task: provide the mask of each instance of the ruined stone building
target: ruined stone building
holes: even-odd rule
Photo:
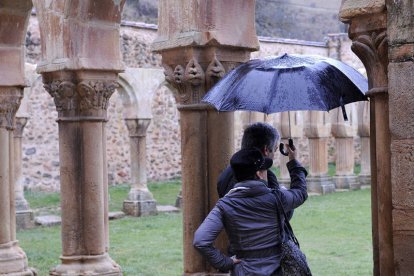
[[[162,151],[166,149],[151,140],[181,137],[176,150],[181,153],[181,159],[184,266],[184,275],[210,275],[214,272],[191,245],[194,232],[216,201],[215,180],[228,161],[235,148],[235,134],[238,122],[233,113],[218,113],[200,101],[200,97],[228,71],[251,58],[289,51],[320,54],[354,62],[356,68],[363,63],[369,82],[369,123],[360,130],[370,143],[374,275],[414,275],[414,234],[412,180],[414,176],[413,153],[414,144],[413,61],[413,1],[344,0],[337,11],[342,22],[347,23],[349,41],[342,36],[331,36],[327,43],[306,43],[285,39],[258,39],[255,27],[255,0],[225,0],[221,1],[158,0],[158,28],[137,24],[121,23],[124,0],[47,1],[43,0],[5,0],[0,3],[0,271],[1,275],[34,275],[28,267],[26,255],[16,239],[16,211],[20,198],[15,195],[15,186],[24,168],[19,157],[21,144],[30,165],[59,168],[59,177],[42,175],[47,168],[38,169],[42,177],[58,181],[62,200],[62,252],[60,264],[51,270],[50,275],[122,275],[122,268],[111,257],[108,226],[108,184],[113,170],[113,179],[129,174],[117,168],[108,167],[111,156],[118,155],[118,163],[131,162],[133,179],[137,180],[131,196],[146,196],[140,183],[142,167],[143,160],[157,158],[149,153],[139,160],[128,160],[127,153],[111,152],[109,145],[126,143],[131,153],[145,151],[147,142]],[[328,128],[332,126],[325,114],[310,112],[304,115],[312,157],[310,173],[317,189],[323,193],[327,160]],[[156,73],[143,72],[136,67],[161,67],[167,84],[174,96],[160,83],[148,83],[150,97],[139,98],[134,92],[140,85],[141,78],[155,79]],[[37,161],[29,159],[41,151],[42,143],[51,148],[51,155]],[[141,101],[152,107],[153,129],[149,129],[148,113],[139,113],[144,109],[138,107]],[[335,133],[335,138],[350,138],[347,128],[342,125]],[[31,66],[25,66],[26,62],[36,64],[36,71],[41,77],[26,78]],[[52,115],[27,117],[30,110],[45,110]],[[157,133],[159,124],[166,126],[173,125],[162,133]],[[129,137],[117,138],[115,132],[127,132]],[[150,175],[160,165],[152,164],[147,170]],[[33,134],[35,129],[44,129],[44,135]],[[27,122],[28,136],[20,131]],[[59,147],[46,143],[56,138]],[[350,48],[360,60],[353,60]],[[30,105],[30,98],[42,106]],[[323,166],[312,167],[312,161]],[[31,15],[34,6],[37,16]],[[351,139],[343,139],[346,145]]]

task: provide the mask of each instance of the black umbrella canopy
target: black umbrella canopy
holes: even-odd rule
[[[353,68],[337,60],[325,57],[313,55],[291,55],[285,54],[281,56],[252,60],[237,67],[222,78],[204,97],[202,101],[211,104],[219,111],[226,111],[245,110],[262,112],[268,114],[278,112],[300,110],[316,110],[327,111],[341,106],[344,110],[344,105],[352,102],[368,100],[364,93],[368,88],[367,79]]]

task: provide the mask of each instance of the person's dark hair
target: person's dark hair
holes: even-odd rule
[[[263,151],[266,145],[269,149],[273,149],[280,137],[278,131],[273,127],[266,123],[258,122],[250,125],[245,129],[243,135],[242,139],[241,148],[250,148],[255,147],[259,149]]]

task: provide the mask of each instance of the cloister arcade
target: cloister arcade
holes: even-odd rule
[[[36,72],[41,74],[44,87],[53,98],[58,114],[60,182],[62,215],[62,249],[61,264],[51,270],[50,275],[122,275],[122,269],[110,256],[108,224],[108,180],[106,150],[106,127],[108,102],[117,87],[126,98],[131,97],[131,85],[135,83],[122,63],[119,36],[123,0],[58,0],[5,0],[0,3],[0,247],[0,275],[34,275],[28,265],[26,256],[16,239],[16,209],[25,202],[14,195],[19,163],[14,161],[19,154],[15,130],[25,123],[15,118],[27,84],[25,77],[24,42],[29,18],[33,5],[36,9],[41,35],[42,61],[37,64]],[[246,61],[259,46],[254,26],[254,0],[238,1],[225,1],[159,0],[159,22],[157,39],[153,43],[153,50],[162,55],[165,79],[173,89],[180,115],[182,168],[184,275],[211,275],[215,273],[192,247],[193,233],[217,200],[215,180],[226,165],[234,149],[234,113],[218,113],[199,100],[226,72]],[[342,21],[349,24],[349,37],[352,41],[352,49],[364,64],[369,82],[370,127],[363,123],[360,132],[362,148],[370,148],[374,275],[414,275],[414,196],[412,192],[412,180],[414,176],[414,142],[413,57],[414,26],[412,1],[343,0],[339,15]],[[309,140],[310,154],[310,189],[322,193],[329,192],[332,186],[325,177],[327,134],[323,112],[309,112],[306,116],[305,131]],[[146,114],[137,114],[141,109],[126,109],[124,114],[130,134],[131,152],[145,151]],[[133,172],[133,187],[123,207],[137,213],[137,200],[152,198],[145,190],[145,170],[142,166],[143,159],[135,160],[131,157]],[[353,145],[348,129],[338,122],[333,131],[338,147],[346,151]],[[360,118],[367,119],[367,106],[362,106]],[[283,138],[288,137],[283,122],[280,127]],[[350,170],[346,160],[342,160],[344,173]],[[151,214],[153,206],[150,202],[145,211]],[[223,236],[217,244],[223,247],[225,241]],[[16,194],[23,192],[19,186]]]

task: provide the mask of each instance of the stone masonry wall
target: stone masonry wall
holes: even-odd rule
[[[39,76],[33,87],[29,101],[31,117],[23,132],[23,175],[25,179],[25,188],[31,189],[52,191],[59,190],[59,160],[57,114],[53,100],[45,90]],[[165,86],[158,88],[152,101],[153,118],[147,132],[147,174],[150,181],[171,179],[181,176],[181,160],[179,116],[172,93]],[[122,117],[123,106],[119,93],[114,93],[110,100],[108,109],[107,138],[107,153],[109,184],[130,183],[130,156],[128,131]],[[151,42],[156,38],[156,25],[128,22],[121,27],[122,56],[126,67],[155,68],[161,68],[161,56],[151,52]],[[252,53],[252,58],[286,53],[301,53],[327,55],[327,47],[322,43],[312,43],[294,40],[261,38],[261,52]],[[29,23],[26,41],[26,62],[37,64],[40,60],[40,39],[37,20],[33,15]],[[305,164],[307,164],[306,139],[301,139],[297,142],[301,149]],[[349,50],[343,49],[346,63],[356,64],[354,55]],[[240,142],[241,130],[236,128],[236,149]],[[334,161],[334,153],[331,149],[330,161]]]

